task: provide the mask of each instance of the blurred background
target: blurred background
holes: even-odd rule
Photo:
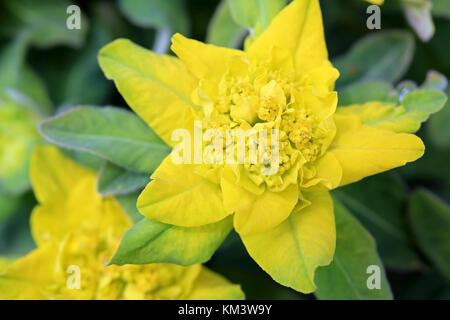
[[[44,143],[38,132],[39,121],[78,105],[113,106],[128,107],[110,81],[103,76],[97,62],[97,53],[102,46],[117,38],[127,38],[159,53],[167,53],[172,33],[179,32],[192,38],[219,45],[241,48],[248,31],[233,20],[226,0],[118,0],[114,1],[0,0],[0,257],[11,259],[22,256],[34,247],[29,228],[29,215],[36,202],[30,187],[28,172],[29,158],[35,144]],[[379,254],[385,265],[395,299],[450,299],[450,109],[448,105],[424,125],[418,133],[427,146],[425,157],[405,167],[340,189],[335,194],[359,220],[376,240]],[[361,0],[321,0],[326,36],[330,58],[340,70],[342,76],[337,85],[338,92],[344,91],[355,81],[377,80],[387,82],[400,94],[405,90],[413,90],[423,83],[443,89],[450,74],[450,0],[388,0],[381,8],[381,30],[369,30],[366,26],[368,3]],[[251,260],[236,234],[232,233],[207,265],[237,283],[241,283],[248,299],[314,299],[314,295],[303,295],[278,285]],[[67,6],[77,4],[81,10],[81,29],[69,30],[66,26]],[[73,151],[66,152],[91,168],[98,169],[103,161],[91,155]],[[128,204],[133,212],[133,201],[138,193],[121,196],[121,201]],[[380,68],[387,71],[381,74],[376,72]]]

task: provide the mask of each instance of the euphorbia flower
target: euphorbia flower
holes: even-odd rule
[[[279,283],[303,292],[315,291],[314,272],[317,267],[329,264],[333,258],[336,240],[333,205],[329,190],[405,164],[420,157],[425,150],[422,141],[416,136],[363,124],[358,115],[348,114],[336,114],[337,94],[334,90],[334,83],[339,74],[329,61],[325,42],[319,0],[295,0],[276,16],[266,31],[243,51],[209,45],[176,34],[172,39],[172,49],[180,59],[164,55],[157,55],[126,40],[116,40],[101,50],[99,58],[100,64],[107,77],[114,80],[118,89],[132,109],[146,121],[168,145],[175,146],[170,136],[175,129],[184,128],[193,133],[193,120],[202,120],[203,130],[214,128],[221,130],[260,128],[279,129],[280,143],[280,167],[276,175],[262,175],[259,170],[262,165],[240,164],[174,164],[169,155],[153,174],[152,179],[139,198],[137,206],[143,215],[172,225],[191,227],[215,223],[230,215],[234,215],[234,226],[252,258]]]
[[[113,266],[105,266],[113,253],[124,231],[131,226],[131,221],[113,196],[103,198],[96,192],[96,173],[79,165],[59,152],[54,146],[37,147],[32,159],[31,176],[35,193],[40,203],[33,211],[31,219],[32,233],[38,247],[26,256],[14,262],[5,268],[0,268],[0,299],[223,299],[244,298],[239,286],[229,284],[225,279],[200,265],[185,267],[169,264]],[[77,275],[79,282],[79,289],[77,285]]]

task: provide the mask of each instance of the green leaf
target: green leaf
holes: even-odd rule
[[[118,249],[111,261],[110,264],[122,265],[127,264],[141,264],[165,262],[170,263],[175,263],[184,266],[205,262],[211,258],[211,257],[232,229],[232,217],[230,216],[216,223],[202,226],[189,228],[170,225],[159,222],[155,220],[144,218],[124,234]]]
[[[418,90],[418,86],[417,85],[414,81],[410,80],[404,80],[400,82],[397,84],[396,89],[399,94],[399,100],[401,100],[403,96],[410,92],[412,92]]]
[[[119,6],[124,15],[133,23],[140,27],[162,29],[167,27],[171,28],[172,32],[179,32],[185,34],[189,32],[189,20],[186,14],[186,10],[184,5],[184,1],[180,0],[154,0],[150,1],[146,0],[119,0]]]
[[[79,164],[87,168],[89,168],[95,171],[101,170],[100,169],[105,161],[104,159],[95,155],[91,153],[77,150],[73,149],[62,149],[59,151],[61,151],[67,156],[71,158]]]
[[[405,270],[418,268],[421,263],[408,234],[406,230],[406,224],[404,220],[404,209],[407,205],[408,197],[406,187],[399,177],[390,173],[384,173],[356,183],[345,186],[334,191],[335,197],[349,210],[376,239],[378,250],[383,261],[388,267]]]
[[[443,189],[445,187],[450,188],[450,166],[448,165],[450,157],[450,148],[446,148],[440,149],[431,147],[432,143],[427,135],[422,134],[422,138],[426,147],[428,146],[423,156],[416,161],[400,168],[395,169],[404,177],[415,184],[419,181],[423,181],[429,184],[439,185],[445,197],[445,193],[448,193],[447,197],[449,197],[450,193]]]
[[[115,165],[109,161],[105,161],[104,164],[100,170],[98,180],[98,189],[99,193],[103,196],[125,194],[131,193],[140,189],[144,187],[149,181],[149,177],[148,175],[128,170],[124,168]]]
[[[430,135],[431,140],[437,146],[441,148],[450,148],[450,102],[448,99],[445,107],[438,113],[432,116],[429,122],[429,126],[427,128]],[[447,96],[450,95],[450,87],[446,92]]]
[[[2,193],[0,189],[0,223],[4,222],[3,221],[8,219],[20,205],[20,200],[21,202],[22,198],[17,196],[15,197],[8,194]]]
[[[411,92],[405,95],[400,106],[396,108],[396,115],[392,114],[391,118],[386,120],[390,121],[397,132],[409,132],[413,133],[418,131],[420,129],[421,123],[427,121],[430,115],[437,112],[443,108],[447,100],[446,94],[438,90],[428,89]]]
[[[88,22],[87,17],[81,14],[81,29],[69,30],[66,25],[66,21],[69,16],[66,11],[71,4],[70,2],[61,0],[42,0],[40,1],[26,0],[20,1],[5,1],[4,4],[9,12],[17,19],[20,30],[25,31],[30,33],[32,43],[39,47],[46,48],[57,45],[63,44],[76,47],[80,46],[84,40],[85,35],[88,29]]]
[[[395,104],[398,102],[398,95],[395,89],[389,84],[385,82],[375,81],[368,82],[362,82],[353,84],[344,88],[339,94],[339,98],[338,102],[339,106],[346,106],[354,104],[362,104],[373,101],[377,101]]]
[[[342,204],[335,200],[335,213],[337,238],[335,255],[333,261],[329,266],[323,267],[319,267],[316,273],[315,280],[318,288],[314,295],[320,299],[359,300],[383,300],[392,299],[392,295],[382,262],[378,256],[375,243],[372,237],[364,228],[346,209]],[[369,289],[367,283],[369,277],[373,274],[367,272],[369,266],[375,266],[379,267],[380,273],[380,289]]]
[[[432,4],[430,1],[424,0],[403,0],[402,2],[406,18],[411,27],[413,28],[421,40],[426,42],[430,40],[433,36],[435,32],[435,28],[431,14]]]
[[[437,90],[444,91],[447,89],[448,85],[448,81],[446,77],[442,74],[436,71],[432,70],[429,70],[427,74],[426,78],[424,82],[421,86],[422,89],[433,89]]]
[[[446,77],[438,72],[431,70],[427,73],[426,79],[423,84],[419,87],[413,81],[405,80],[398,84],[396,88],[393,88],[391,84],[380,81],[376,81],[358,82],[345,87],[339,93],[339,106],[346,106],[354,104],[363,104],[369,102],[376,101],[390,103],[396,105],[399,103],[400,98],[404,97],[408,93],[423,89],[431,89],[443,91],[447,88],[448,81]]]
[[[418,190],[412,195],[410,200],[409,215],[412,230],[419,246],[423,252],[431,261],[443,275],[450,279],[450,207],[431,193],[425,190]]]
[[[236,23],[232,18],[229,6],[228,0],[222,0],[217,7],[215,12],[209,24],[207,31],[207,36],[206,38],[207,42],[218,46],[235,48],[239,47],[244,37],[247,32],[246,29]]]
[[[432,269],[430,270],[425,270],[420,273],[415,273],[404,275],[405,278],[403,286],[395,289],[396,299],[401,300],[448,300],[449,296],[445,297],[450,287],[445,278],[440,275],[436,270]]]
[[[29,163],[32,152],[35,146],[42,141],[38,133],[37,128],[42,116],[39,112],[38,108],[34,102],[22,93],[11,88],[0,90],[0,191],[4,192],[10,195],[19,195],[26,191],[29,187]]]
[[[129,106],[169,145],[173,145],[172,136],[173,128],[184,128],[184,115],[187,110],[192,107],[198,111],[199,107],[191,100],[192,89],[195,84],[195,78],[189,73],[181,60],[167,55],[160,55],[135,44],[129,40],[123,39],[117,39],[100,50],[98,57],[99,64],[107,79],[113,80],[118,90]]]
[[[432,4],[432,11],[433,15],[440,16],[448,18],[446,19],[450,18],[450,3],[449,1],[435,0],[430,0]]]
[[[20,80],[15,87],[19,91],[23,93],[34,101],[39,109],[39,112],[45,115],[51,115],[54,111],[48,92],[47,87],[39,76],[30,68],[26,64],[22,64],[20,74]]]
[[[255,38],[267,28],[274,17],[286,6],[287,2],[286,0],[228,0],[230,11],[232,16],[236,23],[244,27],[253,29],[252,38]]]
[[[24,62],[25,55],[28,45],[28,36],[25,34],[21,34],[8,46],[3,49],[0,56],[0,66],[1,70],[0,77],[0,85],[5,86],[11,85],[15,85],[19,82],[21,66]]]
[[[426,89],[424,90],[419,90],[407,93],[401,100],[401,104],[397,106],[391,103],[381,104],[375,104],[357,105],[338,109],[338,113],[343,114],[355,114],[359,116],[364,124],[372,126],[391,130],[397,132],[402,132],[415,133],[420,129],[422,122],[425,122],[431,114],[435,113],[442,109],[447,99],[446,94],[438,90]]]
[[[169,47],[171,36],[177,32],[187,35],[189,35],[190,23],[185,6],[185,2],[182,0],[119,0],[119,6],[122,12],[131,22],[140,27],[145,28],[153,28],[157,29],[153,49],[154,52],[160,54],[166,53]]]
[[[3,49],[0,54],[0,88],[6,89],[9,91],[19,91],[23,96],[24,94],[26,100],[31,100],[26,104],[34,104],[35,110],[46,115],[51,112],[51,103],[44,85],[37,75],[25,64],[25,57],[28,46],[29,36],[23,33],[18,36],[14,41]]]
[[[97,58],[98,51],[103,46],[113,39],[112,34],[98,21],[94,19],[91,31],[83,50],[79,52],[67,71],[67,75],[64,79],[64,96],[65,102],[73,105],[88,104],[96,104],[101,105],[107,102],[107,98],[112,86],[104,77],[98,65]]]
[[[32,238],[30,228],[30,213],[36,204],[36,200],[32,192],[28,192],[17,198],[18,202],[13,214],[9,216],[7,220],[0,223],[0,251],[2,257],[10,259],[11,261],[23,256],[30,252],[30,251],[36,247],[35,243]]]
[[[115,197],[118,201],[121,206],[133,221],[135,223],[141,221],[144,217],[145,216],[141,215],[136,206],[137,200],[140,194],[140,192],[135,192],[137,193],[132,193],[124,195],[116,195]]]
[[[334,61],[334,65],[340,72],[340,77],[335,84],[340,88],[354,82],[361,81],[379,80],[391,83],[400,79],[407,70],[411,62],[414,52],[414,39],[410,33],[403,31],[381,31],[367,36],[357,42],[345,56],[339,57]]]
[[[50,141],[67,148],[72,148],[93,153],[118,165],[138,171],[148,173],[154,171],[160,163],[169,153],[170,149],[151,129],[145,122],[129,111],[115,107],[103,107],[83,106],[45,121],[41,123],[40,130],[43,136]]]

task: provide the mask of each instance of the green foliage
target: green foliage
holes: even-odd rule
[[[414,269],[422,265],[413,244],[409,236],[404,215],[404,210],[408,201],[408,195],[406,187],[403,181],[397,176],[389,173],[385,173],[335,190],[334,194],[375,238],[380,255],[386,266],[403,270]]]
[[[450,2],[446,1],[438,0],[430,0],[430,1],[432,4],[432,11],[433,15],[447,17],[447,18],[450,17]]]
[[[357,81],[379,80],[389,82],[394,82],[400,79],[406,72],[412,60],[414,49],[414,40],[409,32],[401,31],[383,31],[375,34],[371,34],[358,41],[347,54],[334,60],[335,67],[339,70],[341,75],[335,84],[339,87],[345,86]]]
[[[392,122],[392,127],[395,127],[397,132],[409,132],[413,133],[418,131],[422,122],[425,122],[428,118],[430,114],[435,113],[442,109],[447,100],[446,95],[440,91],[436,90],[421,90],[406,94],[401,102],[401,104],[393,114],[387,117],[387,121]],[[396,111],[401,108],[402,112]]]
[[[140,191],[137,191],[139,192],[122,195],[117,195],[115,196],[124,210],[132,220],[135,223],[141,221],[144,217],[141,215],[136,206],[137,200],[140,193]]]
[[[36,201],[30,191],[18,197],[12,197],[8,195],[8,201],[15,201],[15,211],[9,212],[8,216],[3,216],[4,220],[0,221],[0,250],[2,259],[6,257],[12,260],[24,255],[34,248],[35,245],[30,232],[29,216],[32,209],[36,204]],[[4,203],[2,203],[0,199],[1,211],[7,213],[3,208],[8,209],[8,207],[3,207]]]
[[[433,89],[443,91],[447,88],[448,84],[448,81],[446,77],[438,72],[437,72],[433,70],[429,71],[424,82],[421,86],[422,89]]]
[[[442,148],[450,149],[450,103],[448,99],[446,104],[442,111],[433,116],[430,120],[429,126],[428,127],[430,136],[434,144]],[[447,89],[446,94],[450,96],[450,89]]]
[[[316,273],[315,280],[318,288],[315,294],[319,299],[328,299],[372,300],[379,299],[383,300],[392,299],[390,287],[384,269],[383,264],[378,255],[374,241],[370,234],[363,227],[346,209],[342,204],[335,200],[336,232],[337,230],[336,250],[333,262],[328,266],[319,268]],[[367,284],[370,274],[367,270],[369,266],[377,266],[380,271],[380,288],[369,289]]]
[[[75,108],[68,112],[45,121],[41,124],[40,129],[44,137],[51,141],[63,146],[93,153],[118,165],[142,172],[153,172],[168,153],[170,149],[143,121],[131,112],[115,107],[105,107],[101,108],[89,106]]]
[[[27,0],[21,1],[4,1],[3,5],[5,6],[7,11],[11,13],[10,17],[12,21],[5,21],[6,24],[15,26],[12,32],[25,32],[30,34],[30,39],[33,44],[39,47],[47,48],[55,45],[62,44],[73,46],[79,46],[83,44],[84,38],[88,28],[88,21],[85,15],[81,15],[81,29],[69,30],[66,26],[66,20],[68,16],[66,11],[71,2],[63,0],[43,0],[39,1]]]
[[[443,108],[447,100],[446,94],[439,90],[430,88],[441,88],[445,78],[435,77],[430,77],[424,84],[421,89],[416,88],[415,84],[411,82],[403,82],[397,87],[397,91],[393,90],[389,85],[381,82],[369,82],[352,85],[343,90],[343,95],[340,100],[339,105],[344,106],[355,104],[362,104],[370,102],[382,102],[383,104],[360,106],[340,110],[341,113],[357,113],[361,118],[364,124],[384,128],[398,132],[403,132],[416,133],[420,128],[422,123],[426,121],[430,115],[439,111]]]
[[[238,0],[228,0],[229,5],[231,12],[232,17],[234,18],[236,22],[242,26],[251,28],[255,28],[259,26],[264,30],[268,27],[273,17],[286,5],[286,1],[278,0],[274,1],[264,0],[252,0],[248,1]]]
[[[102,196],[113,195],[126,194],[131,193],[140,189],[144,187],[149,181],[148,175],[128,170],[124,168],[118,166],[108,161],[105,161],[99,173],[98,182],[98,191]]]
[[[236,23],[244,27],[252,29],[252,38],[256,38],[263,31],[268,27],[271,21],[276,15],[286,4],[286,0],[228,0],[229,7],[231,15]]]
[[[1,50],[0,55],[0,87],[2,91],[6,89],[10,91],[18,91],[20,95],[24,95],[29,102],[27,102],[33,104],[36,111],[47,115],[51,109],[51,104],[45,86],[39,78],[24,62],[27,49],[28,48],[29,38],[27,34],[22,34],[10,44]]]
[[[424,190],[417,190],[411,197],[409,211],[409,218],[415,238],[416,238],[419,246],[424,253],[444,276],[450,279],[450,207],[431,193]]]
[[[37,131],[36,127],[41,117],[36,111],[33,104],[18,92],[8,92],[4,94],[0,91],[0,188],[0,192],[4,192],[11,195],[19,195],[26,191],[29,187],[29,181],[28,172],[30,157],[35,145],[41,141]]]
[[[190,265],[204,262],[210,259],[211,257],[232,229],[232,217],[228,217],[223,220],[213,224],[197,227],[188,228],[175,226],[162,223],[155,220],[144,218],[125,233],[117,250],[110,263],[119,265],[128,264],[142,264],[160,262],[176,263],[182,265]]]
[[[389,84],[385,82],[377,81],[370,81],[368,82],[363,82],[355,83],[349,86],[344,88],[340,93],[338,102],[340,106],[346,106],[354,104],[362,104],[373,101],[377,101],[384,102],[392,104],[398,104],[398,94],[396,90]]]
[[[79,54],[74,60],[65,80],[64,85],[64,97],[66,102],[76,105],[79,104],[102,104],[106,102],[111,88],[111,84],[103,80],[103,76],[98,66],[96,56],[99,49],[108,42],[113,40],[113,36],[110,31],[100,21],[93,21],[91,33],[87,39],[86,44]]]
[[[208,31],[206,39],[207,42],[216,45],[226,47],[237,48],[240,44],[242,42],[243,38],[247,32],[245,28],[237,24],[233,19],[230,9],[228,0],[222,0],[218,6],[209,24]]]
[[[22,33],[10,44],[1,50],[0,55],[0,170],[0,193],[19,195],[26,191],[29,187],[29,179],[28,174],[29,158],[34,147],[40,140],[36,127],[41,119],[51,111],[51,105],[46,90],[38,77],[25,65],[24,61],[28,45],[29,37]],[[5,213],[10,210],[6,206]]]
[[[184,1],[180,0],[154,0],[150,1],[142,0],[119,0],[119,7],[127,18],[135,24],[144,28],[153,28],[160,29],[169,27],[174,32],[179,32],[185,34],[189,32],[189,22],[184,5]]]
[[[91,153],[77,150],[73,149],[61,149],[62,152],[66,155],[74,160],[78,163],[87,168],[89,168],[95,171],[99,171],[104,163],[106,161],[101,158]]]
[[[0,216],[0,223],[9,218],[18,208],[22,199],[19,197],[12,197],[9,195],[0,192],[0,209],[1,207]]]

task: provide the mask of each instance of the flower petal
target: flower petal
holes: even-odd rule
[[[157,220],[164,223],[186,227],[194,227],[216,222],[223,219],[228,215],[223,206],[220,187],[209,179],[195,173],[195,165],[174,164],[170,154],[150,178],[155,179],[149,183],[139,197],[137,205],[140,212],[146,217]]]
[[[262,194],[255,194],[238,185],[236,180],[236,176],[232,170],[227,167],[222,174],[221,184],[223,195],[225,211],[235,213],[234,222],[234,226],[237,232],[241,234],[251,234],[264,232],[277,226],[288,217],[298,201],[298,184],[292,184],[284,190],[280,192],[273,192],[266,189]]]
[[[404,165],[408,162],[415,161],[423,155],[425,147],[421,139],[412,134],[398,133],[388,130],[369,126],[361,124],[361,120],[356,116],[348,116],[336,115],[335,119],[337,127],[337,135],[330,148],[330,152],[334,154],[342,166],[343,172],[343,176],[340,185],[343,185],[358,181],[365,177],[386,171]]]
[[[152,128],[167,144],[172,146],[171,135],[174,129],[183,128],[183,117],[186,109],[196,107],[190,99],[192,93],[198,81],[188,71],[179,59],[165,55],[158,55],[135,44],[128,40],[118,39],[101,49],[99,55],[99,63],[107,78],[115,81],[117,88],[128,104],[137,114],[149,124]]]
[[[295,66],[298,74],[302,74],[320,66],[324,60],[328,60],[328,55],[324,35],[321,11],[318,0],[296,0],[284,8],[272,21],[270,25],[261,36],[252,43],[248,50],[249,55],[264,60],[269,60],[270,48],[274,46],[287,49],[294,56]]]
[[[67,199],[71,193],[74,182],[82,177],[89,179],[97,179],[94,172],[77,164],[73,161],[66,157],[54,146],[41,146],[35,148],[31,161],[30,174],[34,192],[38,200],[41,204],[46,203],[56,198],[63,199]]]
[[[191,300],[241,300],[245,299],[245,296],[241,289],[240,285],[233,284],[218,274],[210,270],[205,267],[202,267],[201,271],[194,283],[192,290],[186,298],[186,299]]]
[[[329,92],[323,96],[318,96],[314,93],[314,89],[311,87],[307,87],[299,91],[294,91],[294,96],[297,102],[306,108],[310,108],[316,120],[320,122],[325,120],[331,117],[335,113],[338,101],[337,92]]]
[[[123,232],[131,225],[131,221],[113,197],[101,198],[96,189],[96,176],[94,172],[84,168],[65,156],[55,146],[42,146],[36,148],[32,157],[31,174],[34,189],[40,203],[33,211],[30,219],[33,238],[38,245],[51,240],[62,240],[68,233],[76,231],[83,227],[98,227],[104,231],[113,229],[118,232]]]
[[[327,191],[322,190],[314,192],[303,192],[304,195],[312,204],[298,211],[296,207],[292,214],[281,224],[277,227],[264,233],[249,235],[241,235],[242,240],[252,258],[276,281],[283,285],[287,286],[304,293],[309,293],[315,291],[314,274],[317,267],[327,265],[333,260],[336,238],[332,199]]]
[[[329,189],[336,188],[340,184],[342,177],[342,167],[337,159],[333,154],[328,152],[316,161],[314,165],[316,172],[315,177],[306,181],[303,181],[301,185],[302,187],[307,188],[321,183]]]
[[[55,274],[58,249],[54,243],[50,243],[42,247],[34,250],[25,256],[12,263],[0,277],[0,300],[38,300],[52,298],[45,295],[45,288],[51,283]]]
[[[226,72],[228,68],[228,63],[231,57],[236,55],[241,56],[246,55],[243,51],[206,44],[199,41],[187,38],[177,33],[172,38],[172,44],[171,48],[184,63],[191,72],[200,79],[219,80]]]

